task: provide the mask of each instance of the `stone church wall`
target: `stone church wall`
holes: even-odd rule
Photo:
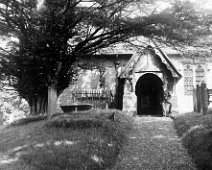
[[[119,68],[115,68],[115,63],[114,59],[115,57],[114,55],[112,59],[110,55],[107,59],[107,56],[103,57],[86,58],[80,61],[79,63],[82,67],[79,71],[77,78],[77,80],[71,84],[70,85],[70,86],[63,91],[58,98],[57,103],[58,112],[61,112],[60,106],[63,105],[69,105],[73,103],[72,91],[82,91],[93,92],[97,91],[100,92],[105,91],[103,92],[111,93],[114,95],[116,87],[117,80],[116,77],[119,72],[123,69],[129,59],[131,55],[127,55],[129,56],[121,56],[119,60]]]
[[[177,69],[178,71],[182,76],[182,77],[178,82],[175,89],[174,90],[173,94],[176,98],[178,107],[177,108],[178,113],[184,113],[193,112],[194,108],[193,98],[193,94],[192,92],[194,87],[202,82],[206,83],[208,88],[212,88],[212,78],[211,80],[212,74],[212,60],[207,57],[203,56],[197,56],[194,58],[184,57],[177,55],[179,56],[170,57],[171,60]]]

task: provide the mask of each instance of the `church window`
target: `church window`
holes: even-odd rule
[[[185,92],[184,94],[189,96],[193,94],[193,73],[192,66],[188,64],[186,64],[184,68],[184,92]]]
[[[205,72],[203,66],[200,64],[198,64],[195,70],[195,72],[196,84],[200,84],[199,85],[204,81],[205,76]]]

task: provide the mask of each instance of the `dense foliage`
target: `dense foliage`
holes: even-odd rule
[[[24,99],[20,98],[17,92],[13,88],[9,86],[8,81],[2,81],[0,84],[0,125],[10,123],[14,121],[25,117],[29,115],[29,109],[28,104]]]
[[[212,126],[212,118],[211,114],[207,114],[203,115],[198,113],[188,113],[183,115],[174,117],[174,121],[175,127],[178,134],[182,139],[183,144],[188,151],[196,165],[197,165],[198,169],[203,170],[207,170],[212,169],[211,158],[212,160],[212,134],[211,136],[212,130],[211,132]]]

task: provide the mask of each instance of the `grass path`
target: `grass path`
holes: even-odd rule
[[[174,128],[173,121],[171,118],[159,117],[135,117],[134,128],[131,134],[129,134],[130,140],[128,144],[125,147],[120,155],[119,160],[120,160],[113,169],[114,170],[174,170],[196,170],[196,168],[188,154],[186,149],[182,145],[180,138],[178,137]]]

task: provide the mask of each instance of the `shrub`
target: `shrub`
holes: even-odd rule
[[[176,117],[175,118],[175,127],[179,136],[182,137],[183,145],[187,148],[189,153],[192,157],[198,168],[202,170],[208,170],[212,169],[212,162],[211,164],[212,156],[212,115],[209,114],[205,115],[198,114],[192,113],[194,114],[187,114],[182,116]]]

